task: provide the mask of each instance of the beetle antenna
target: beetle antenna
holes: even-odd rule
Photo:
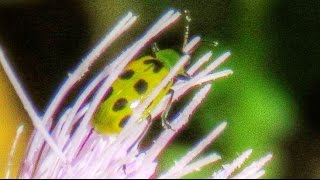
[[[190,25],[192,18],[191,20],[190,11],[186,9],[184,10],[185,20],[185,28],[183,40],[183,47],[182,45],[183,49],[185,47],[187,43],[189,38],[190,29]]]
[[[212,47],[210,48],[215,48],[219,46],[219,41],[217,40],[213,41],[209,41],[204,39],[201,41],[205,43],[205,45]]]

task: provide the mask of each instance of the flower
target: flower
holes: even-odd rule
[[[35,129],[31,138],[27,152],[20,171],[19,178],[149,178],[154,177],[157,166],[157,158],[175,136],[187,123],[192,114],[205,98],[211,87],[208,82],[230,75],[233,71],[229,70],[214,72],[216,68],[228,58],[230,53],[225,53],[204,68],[202,66],[211,59],[212,53],[208,52],[185,71],[192,77],[187,80],[178,80],[173,86],[174,94],[171,100],[176,101],[192,88],[204,84],[182,111],[170,120],[170,129],[164,129],[148,148],[143,150],[138,147],[145,136],[152,123],[146,120],[136,123],[143,112],[165,86],[175,77],[177,73],[190,59],[190,53],[200,40],[199,36],[193,39],[182,49],[185,54],[170,71],[166,77],[147,98],[144,102],[140,103],[119,135],[102,135],[95,132],[92,128],[90,122],[95,111],[105,94],[129,62],[155,37],[166,29],[179,18],[180,12],[169,10],[138,40],[129,47],[109,65],[103,68],[88,84],[71,105],[64,112],[60,106],[74,85],[85,76],[91,64],[122,34],[136,21],[137,17],[130,13],[122,19],[82,61],[80,65],[69,76],[62,85],[43,115],[39,116],[28,97],[24,92],[22,87],[7,61],[3,51],[0,52],[0,61],[32,120]],[[160,178],[180,178],[200,168],[221,158],[218,154],[214,153],[200,159],[196,159],[207,146],[223,131],[227,123],[223,122],[193,148],[172,167],[158,176]],[[264,174],[263,165],[272,158],[270,154],[253,163],[237,175],[232,177],[245,178],[259,178]],[[242,164],[252,151],[248,150],[232,163],[224,165],[220,171],[213,173],[212,178],[228,178]],[[151,113],[152,118],[165,111],[170,98],[166,95]],[[10,155],[14,156],[14,148],[21,133],[20,127]],[[10,166],[8,166],[7,176],[10,176]],[[54,116],[58,113],[59,117]]]

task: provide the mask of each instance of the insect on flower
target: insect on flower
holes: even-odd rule
[[[167,76],[169,72],[181,57],[179,53],[172,49],[159,50],[156,44],[153,44],[153,56],[147,55],[132,61],[131,63],[127,65],[124,71],[114,83],[105,96],[103,101],[97,111],[92,122],[94,128],[98,133],[107,134],[115,134],[120,132],[132,114],[133,110],[142,102],[146,99],[146,98],[161,81]],[[152,102],[143,113],[141,119],[147,118],[150,114],[150,113],[166,94],[170,93],[170,99],[172,99],[174,91],[171,88],[173,84],[173,80],[171,80]],[[185,28],[183,46],[186,46],[189,34],[189,24],[191,20],[188,10],[185,10],[185,14],[186,24]],[[162,113],[162,125],[165,127],[170,127],[166,120],[167,113],[170,107],[169,103],[167,110]],[[184,69],[181,69],[176,78],[188,76]]]
[[[83,60],[64,82],[42,116],[37,113],[10,66],[2,50],[0,48],[0,62],[13,85],[31,119],[35,129],[29,143],[28,149],[17,177],[26,179],[33,178],[54,178],[58,179],[75,178],[141,178],[150,178],[154,177],[158,165],[157,161],[160,154],[177,134],[188,122],[191,115],[206,97],[211,88],[211,84],[209,83],[200,88],[182,110],[170,120],[170,127],[175,130],[163,129],[150,145],[143,150],[140,149],[140,145],[150,127],[149,121],[139,121],[140,117],[145,118],[149,113],[154,116],[167,111],[168,103],[176,101],[190,89],[194,87],[232,74],[231,70],[222,70],[215,73],[215,69],[229,57],[230,53],[226,52],[215,60],[204,67],[206,63],[211,59],[212,53],[208,52],[201,57],[187,69],[183,68],[190,58],[188,53],[182,55],[170,49],[166,49],[155,52],[155,56],[143,56],[137,60],[129,63],[151,40],[166,29],[180,17],[181,12],[173,10],[169,10],[140,38],[129,47],[110,64],[103,68],[87,85],[67,108],[61,111],[61,106],[74,86],[85,74],[91,64],[122,34],[133,24],[137,17],[131,13],[124,17]],[[174,166],[159,174],[158,178],[179,178],[184,176],[220,159],[220,156],[214,153],[201,158],[197,158],[204,150],[227,126],[224,121],[206,137],[201,140],[184,156],[177,160]],[[261,177],[264,173],[263,167],[271,158],[270,154],[241,171],[235,178],[254,178]],[[232,163],[223,166],[220,171],[212,174],[212,178],[228,178],[245,160],[252,152],[248,150]],[[130,106],[137,107],[132,110],[125,105],[124,112],[115,115],[115,121],[108,120],[106,125],[102,125],[104,111],[96,120],[92,121],[97,108],[103,111],[112,108],[121,111],[123,104],[127,105],[120,95],[124,95]],[[197,36],[183,45],[183,52],[190,52],[200,40]],[[173,79],[184,72],[191,77],[173,83]],[[135,97],[127,93],[115,95],[116,91],[127,90],[136,93]],[[121,131],[121,120],[129,114],[129,119]],[[146,75],[140,75],[140,66],[149,68]],[[151,84],[152,76],[156,78],[159,84]],[[139,103],[134,101],[144,93],[149,94],[142,97]],[[11,166],[8,165],[7,177],[11,177]],[[109,136],[102,133],[118,133],[117,136]],[[174,58],[174,65],[164,68]],[[160,78],[154,71],[163,73]],[[108,108],[104,107],[104,102],[109,102]],[[92,122],[97,127],[93,131]],[[109,95],[110,99],[103,101]],[[175,93],[168,93],[171,89]],[[10,153],[11,160],[14,153]],[[147,81],[147,85],[141,79]],[[17,140],[13,144],[13,150]],[[129,83],[124,83],[129,79]]]

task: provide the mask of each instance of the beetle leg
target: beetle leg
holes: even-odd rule
[[[157,43],[155,41],[153,44],[152,42],[151,48],[153,56],[156,57],[156,53],[160,51],[160,50]]]
[[[146,120],[150,123],[152,121],[152,117],[150,113],[149,112],[146,118]]]
[[[167,129],[171,129],[171,130],[175,131],[171,126],[169,122],[167,120],[168,115],[171,108],[171,105],[173,100],[174,90],[170,89],[169,92],[169,100],[166,107],[164,111],[161,115],[161,118],[162,126]]]
[[[185,81],[190,80],[191,79],[191,75],[190,75],[185,72],[181,73],[174,77],[173,81],[175,84],[178,80]]]

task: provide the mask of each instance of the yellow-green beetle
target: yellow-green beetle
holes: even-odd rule
[[[155,57],[151,56],[144,56],[133,61],[127,65],[124,71],[114,83],[107,93],[95,114],[92,122],[94,130],[101,134],[118,134],[132,114],[134,108],[138,106],[139,103],[143,102],[146,98],[153,90],[166,76],[180,58],[180,54],[171,49],[164,49],[166,50],[161,50],[155,53]],[[143,114],[148,115],[159,102],[169,91],[173,82],[170,82],[159,94]]]
[[[96,132],[102,134],[118,134],[131,116],[133,112],[133,109],[146,99],[146,98],[153,90],[168,74],[170,70],[177,62],[180,58],[181,54],[172,49],[159,50],[155,47],[154,52],[155,56],[144,56],[135,60],[128,64],[122,73],[109,90],[105,96],[105,97],[95,113],[92,123],[92,125]],[[144,112],[140,119],[146,118],[160,101],[171,89],[173,82],[172,80],[159,94]],[[184,37],[183,47],[185,46],[189,35],[189,24],[191,20],[188,10],[184,10],[186,23]],[[185,76],[184,70],[181,70],[179,75]],[[163,125],[168,126],[164,119],[163,120]]]

